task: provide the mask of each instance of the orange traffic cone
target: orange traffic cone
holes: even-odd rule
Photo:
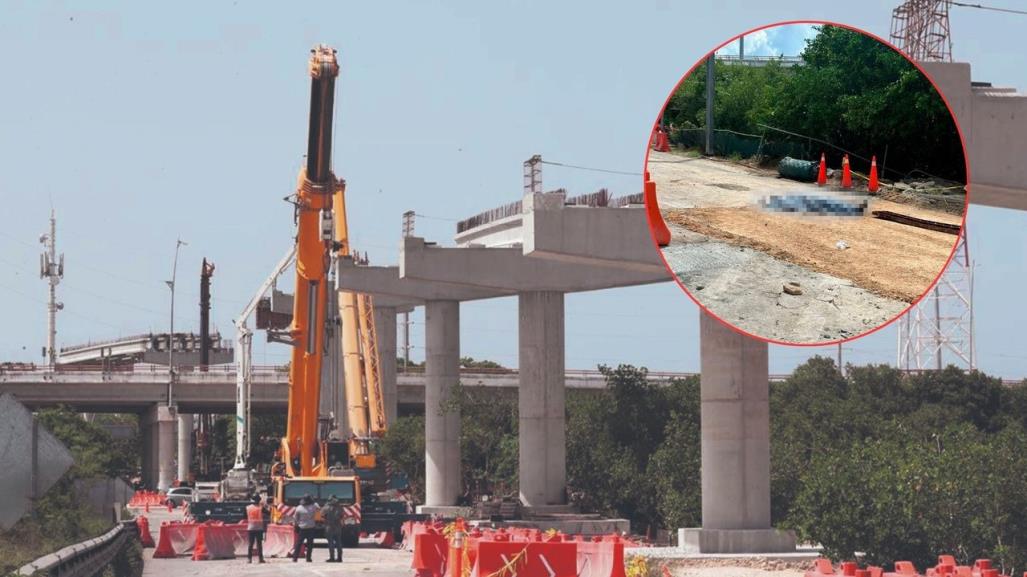
[[[670,152],[669,139],[667,133],[661,128],[659,128],[657,136],[657,151],[664,152]]]
[[[454,529],[450,538],[446,567],[446,577],[462,577],[463,573],[463,562],[465,542],[465,528],[463,518],[457,518],[454,524]]]
[[[868,191],[872,193],[877,192],[879,188],[878,174],[876,162],[876,156],[872,156],[871,168],[870,169],[868,187]]]
[[[821,159],[820,159],[818,175],[817,179],[817,183],[819,186],[823,186],[827,184],[826,165],[826,158],[824,153],[822,151]]]
[[[649,223],[650,229],[659,247],[668,246],[671,240],[671,234],[661,214],[657,203],[656,192],[656,184],[652,181],[646,181],[644,184],[644,202]]]
[[[852,179],[850,166],[849,161],[847,153],[843,158],[842,167],[843,171],[842,176],[841,186],[844,188],[852,188]]]

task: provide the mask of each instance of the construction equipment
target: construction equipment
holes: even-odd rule
[[[339,290],[331,283],[338,259],[357,257],[350,248],[345,205],[345,183],[334,175],[331,168],[332,124],[335,84],[339,69],[334,49],[321,44],[313,49],[310,61],[311,91],[307,160],[299,176],[294,202],[297,229],[295,259],[296,282],[291,323],[285,332],[277,334],[269,330],[269,338],[292,345],[286,436],[282,439],[272,473],[276,506],[271,519],[286,523],[301,499],[308,495],[321,505],[332,495],[339,500],[344,512],[344,544],[356,546],[361,531],[383,530],[379,523],[384,519],[390,529],[398,534],[400,522],[412,518],[394,514],[396,507],[380,507],[377,492],[387,484],[388,477],[374,456],[373,441],[385,432],[387,425],[379,373],[372,297]],[[339,415],[321,414],[322,365],[327,350],[341,345],[347,409],[345,427],[340,426]],[[340,343],[334,339],[336,332],[328,298],[333,291],[337,295]],[[364,524],[362,495],[366,495],[371,515]]]

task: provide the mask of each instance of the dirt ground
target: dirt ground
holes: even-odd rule
[[[820,342],[855,336],[890,320],[926,290],[946,262],[956,239],[954,235],[922,229],[866,216],[845,218],[767,213],[755,206],[758,199],[770,194],[840,194],[809,184],[777,178],[776,173],[725,161],[654,152],[649,163],[662,213],[672,232],[672,244],[664,249],[665,259],[691,294],[714,313],[744,330],[770,338],[791,342]],[[922,218],[959,224],[960,216],[872,198],[870,210],[887,210]],[[783,293],[783,284],[797,281],[802,288],[801,296]],[[837,248],[840,240],[847,248]]]
[[[693,559],[675,560],[668,562],[668,569],[673,577],[800,577],[811,568],[812,563],[808,561],[789,561],[766,559],[756,557],[747,559]]]

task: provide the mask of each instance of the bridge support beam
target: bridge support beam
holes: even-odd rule
[[[193,448],[193,425],[194,419],[192,414],[186,414],[178,413],[178,427],[177,436],[178,440],[177,463],[177,479],[182,482],[188,482],[190,479],[190,472],[192,464]]]
[[[154,404],[142,415],[141,423],[143,442],[143,480],[147,487],[166,491],[170,486],[175,472],[172,465],[175,453],[175,427],[176,419],[174,410],[166,405],[162,404]]]
[[[384,307],[375,305],[374,310],[375,331],[377,336],[377,344],[379,360],[379,369],[387,422],[390,426],[395,422],[398,413],[397,360],[397,310],[393,307]]]
[[[702,529],[682,529],[679,535],[680,545],[688,551],[704,553],[764,553],[794,551],[795,539],[793,533],[771,529],[770,503],[769,376],[767,343],[741,335],[707,314],[700,315],[701,393],[701,453]]]
[[[439,512],[436,508],[455,506],[461,493],[460,432],[460,411],[447,406],[453,387],[459,384],[460,375],[459,368],[460,341],[459,336],[459,301],[428,301],[425,306],[426,346],[425,389],[426,477],[426,499],[421,511],[426,513]]]
[[[519,458],[520,500],[526,507],[541,507],[564,504],[566,491],[565,399],[564,293],[551,291],[535,291],[519,293]]]

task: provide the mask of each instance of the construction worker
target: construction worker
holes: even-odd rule
[[[316,530],[316,524],[315,517],[319,507],[314,501],[311,495],[308,494],[302,498],[300,505],[296,507],[293,517],[293,523],[296,533],[295,545],[292,557],[293,562],[297,562],[300,552],[306,543],[305,554],[306,562],[311,562],[314,538]]]
[[[328,562],[342,562],[342,535],[344,511],[337,498],[333,495],[327,502],[325,507],[321,509],[322,518],[325,524],[325,533],[328,544],[329,556]]]
[[[247,555],[248,563],[252,563],[253,550],[255,544],[257,552],[259,563],[265,563],[262,544],[266,528],[266,524],[265,520],[269,512],[259,495],[255,494],[251,498],[252,503],[246,507],[248,540]]]

